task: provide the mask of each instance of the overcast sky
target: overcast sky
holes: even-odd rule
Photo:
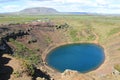
[[[26,8],[33,7],[48,7],[53,8],[61,12],[91,12],[100,13],[115,14],[120,14],[120,0],[0,0],[0,13],[9,12],[13,12],[21,10]]]

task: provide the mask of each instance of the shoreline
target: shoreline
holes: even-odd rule
[[[95,41],[96,42],[86,42],[80,41],[82,42],[71,42],[59,43],[53,44],[53,43],[48,46],[46,50],[42,53],[42,59],[45,63],[47,55],[53,50],[61,46],[72,44],[95,44],[99,46],[104,50],[105,50],[105,48],[99,44],[99,43]]]
[[[82,73],[85,74],[89,74],[87,75],[95,73],[93,74],[96,74],[96,72],[99,76],[100,72],[101,74],[103,70],[104,71],[106,67],[104,67],[108,65],[105,63],[108,63],[109,59],[108,55],[108,51],[106,49],[105,45],[99,44],[99,42],[95,41],[81,42],[83,41],[80,42],[71,42],[59,43],[53,44],[53,43],[49,45],[45,51],[43,52],[41,56],[44,63],[44,67],[48,70],[49,70],[51,71],[47,73],[53,74],[51,75],[54,77],[59,76],[60,77],[61,72],[53,68],[47,64],[46,59],[47,56],[50,52],[51,51],[58,47],[71,44],[81,44],[86,43],[91,44],[95,44],[99,46],[103,49],[105,58],[104,62],[96,69],[91,71],[87,73]],[[58,75],[55,74],[60,74]],[[73,71],[74,71],[74,70],[73,69]],[[78,72],[78,71],[77,70],[77,72]]]

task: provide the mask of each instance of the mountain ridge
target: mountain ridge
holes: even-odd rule
[[[60,12],[53,8],[45,7],[32,7],[30,8],[26,8],[17,12],[12,12],[0,13],[1,14],[5,15],[3,14],[8,15],[45,15],[54,14],[58,14],[63,15],[61,14],[68,15],[87,15],[91,14],[89,15],[94,14],[96,15],[96,13],[82,12]]]
[[[22,10],[17,13],[21,14],[58,14],[59,13],[56,9],[44,7],[33,7],[31,8],[27,8]]]

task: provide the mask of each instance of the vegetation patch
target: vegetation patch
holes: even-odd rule
[[[120,28],[113,28],[108,34],[109,36],[114,34],[120,32]]]
[[[89,35],[87,38],[88,42],[89,41],[95,40],[95,36],[93,35]]]
[[[52,43],[52,39],[48,36],[46,36],[45,39],[46,43],[48,44]]]
[[[14,77],[18,77],[17,78],[22,76],[22,72],[18,71],[14,71],[13,74],[16,76]]]
[[[16,49],[13,55],[15,57],[22,59],[24,61],[23,65],[25,68],[26,72],[28,72],[28,75],[33,75],[34,74],[34,70],[35,66],[37,66],[39,62],[39,65],[42,61],[41,56],[37,54],[35,54],[36,52],[35,53],[36,49],[35,51],[33,50],[28,49],[25,45],[15,40],[11,39],[10,40],[11,43],[12,41],[12,45],[13,43],[16,47]]]
[[[79,41],[79,38],[77,37],[78,35],[77,31],[78,33],[78,31],[74,29],[70,30],[70,35],[73,41]]]
[[[0,37],[4,39],[8,42],[10,41],[11,46],[14,47],[14,52],[13,56],[19,58],[23,61],[23,68],[25,68],[23,72],[16,71],[12,74],[16,75],[16,77],[18,77],[22,75],[22,73],[27,72],[28,75],[34,75],[36,66],[38,66],[38,64],[42,64],[41,53],[46,49],[48,45],[55,42],[55,43],[59,43],[63,42],[63,39],[65,39],[64,42],[67,43],[68,41],[79,42],[79,41],[84,42],[89,42],[94,40],[99,41],[99,44],[102,45],[106,46],[107,44],[107,49],[114,47],[114,46],[111,46],[111,42],[117,49],[118,50],[120,50],[119,45],[120,44],[116,45],[115,43],[117,39],[118,44],[120,40],[119,36],[115,36],[113,35],[120,32],[120,17],[116,16],[118,17],[110,16],[112,17],[104,16],[90,16],[86,15],[82,16],[76,15],[51,15],[22,15],[18,16],[12,15],[8,15],[10,16],[7,16],[0,18],[0,24],[1,22],[0,29],[0,33],[1,33]],[[50,22],[53,22],[54,27],[51,26],[51,27],[37,25],[35,24],[36,22],[39,23],[45,18],[47,18],[51,20]],[[110,66],[111,67],[115,66],[114,67],[116,70],[120,71],[120,65],[118,64]],[[112,54],[113,59],[115,57],[115,60],[119,62],[119,56],[116,58],[117,53],[113,56]],[[28,41],[28,45],[26,45],[24,44],[26,40]],[[113,64],[117,62],[112,62],[112,64]],[[18,39],[22,42],[17,41]],[[30,48],[34,48],[35,49],[30,49]],[[46,35],[49,34],[50,32],[50,35]],[[111,60],[114,61],[112,58]],[[38,73],[35,74],[38,75]],[[96,36],[97,33],[97,38]]]
[[[114,69],[115,69],[120,72],[120,64],[116,64],[115,66],[114,64]]]

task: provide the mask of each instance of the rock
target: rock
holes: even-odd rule
[[[44,78],[42,78],[38,77],[38,78],[35,79],[37,80],[44,80]]]
[[[84,74],[80,74],[79,72],[70,70],[65,70],[61,75],[61,79],[58,80],[95,80],[93,78],[88,76]]]

